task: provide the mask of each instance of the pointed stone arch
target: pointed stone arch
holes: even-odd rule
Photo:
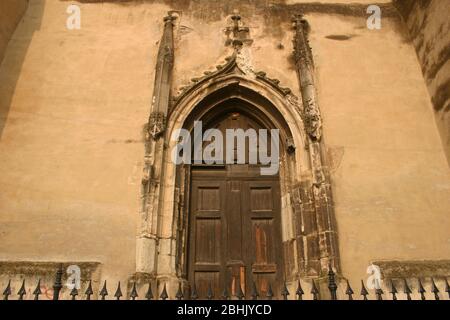
[[[226,58],[227,63],[217,66],[217,72],[205,72],[203,77],[191,79],[192,84],[181,88],[180,93],[173,100],[173,106],[169,112],[166,137],[170,137],[173,131],[180,127],[180,123],[184,124],[187,118],[195,114],[194,109],[203,110],[206,104],[210,107],[225,100],[233,98],[241,99],[256,106],[261,109],[265,109],[267,116],[276,115],[272,120],[281,127],[284,139],[282,142],[293,151],[296,147],[297,153],[301,159],[301,148],[297,150],[296,146],[308,146],[308,138],[303,123],[301,100],[293,94],[291,89],[280,86],[279,80],[267,77],[265,72],[255,72],[247,65],[236,51],[232,56]]]
[[[165,137],[168,144],[168,151],[177,143],[169,140],[175,130],[182,128],[190,129],[194,120],[202,118],[206,113],[210,112],[228,100],[235,99],[241,101],[266,117],[273,127],[280,128],[281,145],[283,150],[280,154],[281,162],[280,168],[282,196],[284,200],[284,205],[282,209],[282,226],[284,239],[292,238],[294,234],[291,207],[286,204],[290,202],[288,189],[301,181],[294,178],[302,176],[302,171],[310,172],[307,153],[303,151],[307,145],[307,139],[302,122],[300,100],[292,94],[291,89],[280,87],[278,81],[267,78],[264,72],[254,73],[245,73],[239,64],[236,54],[227,59],[227,64],[219,67],[216,72],[206,73],[204,77],[193,79],[192,85],[185,87],[179,95],[174,100],[174,104],[169,113]],[[180,231],[187,216],[186,195],[183,179],[188,179],[185,170],[166,161],[164,171],[178,183],[164,187],[163,203],[165,204],[163,211],[168,219],[161,221],[161,232],[166,237],[183,238]],[[174,244],[177,248],[173,267],[179,276],[183,276],[185,261],[184,256],[184,245],[182,241],[177,240]],[[185,211],[174,214],[169,218],[171,213],[179,206]],[[174,193],[178,199],[173,198]]]
[[[186,261],[189,187],[189,170],[184,166],[174,164],[170,158],[170,152],[178,142],[170,140],[176,129],[186,128],[190,129],[194,120],[202,117],[230,99],[237,99],[260,113],[275,127],[280,128],[281,146],[280,159],[281,210],[283,251],[285,270],[284,274],[288,280],[294,280],[302,276],[321,276],[331,262],[338,269],[337,239],[335,230],[330,183],[326,183],[324,188],[318,188],[314,178],[318,170],[322,170],[321,175],[328,179],[328,175],[323,174],[323,167],[317,168],[313,157],[321,157],[321,151],[316,141],[312,141],[304,124],[303,108],[300,99],[294,95],[290,89],[280,86],[279,80],[268,78],[264,72],[254,72],[236,51],[223,65],[218,66],[216,71],[205,73],[203,77],[193,79],[191,84],[183,88],[173,100],[167,116],[166,128],[163,134],[164,147],[153,151],[162,154],[162,161],[152,167],[153,174],[160,178],[150,201],[158,214],[144,220],[142,230],[151,230],[153,246],[141,241],[137,246],[137,271],[152,273],[155,277],[165,279],[186,279]],[[145,266],[141,265],[143,260],[151,262]]]

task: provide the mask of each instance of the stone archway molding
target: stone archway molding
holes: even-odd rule
[[[329,176],[322,160],[321,119],[315,100],[304,96],[314,90],[313,82],[307,84],[307,90],[302,90],[302,103],[289,88],[281,87],[278,80],[267,77],[264,72],[254,72],[239,47],[235,47],[232,55],[213,72],[206,72],[203,77],[192,79],[192,84],[183,88],[175,98],[170,99],[173,56],[173,36],[166,35],[173,32],[173,18],[166,18],[163,38],[160,48],[152,110],[149,120],[142,189],[141,225],[137,236],[136,259],[136,271],[158,279],[185,279],[184,245],[186,238],[188,189],[186,185],[186,175],[180,172],[184,170],[170,161],[170,152],[177,142],[169,140],[173,131],[185,127],[190,117],[194,117],[228,99],[239,99],[253,105],[266,115],[275,125],[281,128],[285,152],[280,155],[280,170],[282,194],[282,236],[287,278],[291,280],[304,276],[323,276],[329,264],[339,270],[337,238]],[[304,58],[296,61],[310,61]]]

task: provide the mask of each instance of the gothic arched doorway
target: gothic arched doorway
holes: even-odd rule
[[[195,283],[201,297],[206,297],[205,286],[212,284],[215,297],[219,298],[226,283],[230,294],[235,293],[231,287],[240,283],[248,298],[250,297],[252,281],[256,280],[259,294],[263,296],[270,283],[275,296],[280,296],[281,280],[285,280],[290,291],[302,276],[319,277],[329,265],[338,266],[337,234],[335,230],[331,190],[326,169],[323,165],[321,143],[309,133],[312,117],[303,110],[300,100],[287,88],[281,87],[278,81],[269,78],[262,72],[254,72],[238,66],[237,56],[233,55],[214,72],[206,72],[204,77],[193,79],[193,84],[183,88],[177,96],[173,97],[173,105],[167,114],[167,127],[164,126],[165,114],[154,111],[151,118],[152,128],[160,128],[164,134],[155,136],[146,146],[146,166],[144,170],[141,229],[137,244],[137,270],[153,275],[176,291],[181,279],[190,287]],[[279,128],[279,173],[258,186],[255,175],[256,169],[250,165],[230,166],[202,166],[173,161],[173,152],[179,145],[180,131],[195,133],[195,122],[202,119],[205,129],[219,126],[235,111],[246,119],[239,126],[261,128]],[[227,256],[236,247],[227,245],[223,238],[223,227],[218,218],[219,214],[208,217],[206,213],[200,227],[205,235],[197,239],[194,233],[191,207],[199,207],[198,195],[190,195],[202,186],[194,184],[203,178],[201,174],[210,176],[209,180],[216,183],[216,190],[205,196],[205,203],[217,212],[229,212],[228,205],[237,203],[228,198],[227,191],[234,190],[247,200],[239,199],[238,204],[244,208],[251,206],[249,181],[260,194],[255,209],[264,211],[270,204],[264,202],[272,196],[274,231],[272,239],[258,230],[258,236],[252,236],[248,217],[243,220],[241,211],[249,213],[249,209],[239,209],[242,244],[257,248],[246,242],[257,239],[263,244],[273,240],[275,263],[271,265],[272,257],[264,250],[244,251],[240,263],[227,262],[222,256]],[[226,179],[232,180],[236,176],[240,176],[240,182],[227,188]],[[263,263],[257,264],[256,256]],[[235,264],[234,271],[227,272]],[[228,228],[228,221],[223,224]],[[223,214],[224,219],[229,215]],[[216,182],[224,180],[222,184]]]
[[[275,292],[279,292],[279,286],[283,278],[283,266],[281,228],[281,202],[280,183],[278,171],[274,174],[268,175],[261,173],[262,164],[250,162],[251,144],[256,144],[256,152],[260,147],[258,137],[252,141],[252,137],[247,136],[244,149],[236,150],[236,143],[233,150],[223,150],[224,164],[207,165],[203,162],[191,166],[190,183],[190,200],[188,240],[188,277],[190,284],[195,283],[200,296],[206,296],[209,285],[216,294],[222,293],[226,285],[229,295],[236,296],[239,292],[239,286],[248,297],[254,282],[260,295],[265,297],[270,287]],[[241,129],[245,132],[258,133],[265,129],[268,133],[274,127],[263,115],[251,110],[251,105],[237,99],[231,99],[215,107],[201,118],[203,132],[213,128],[222,132],[224,145],[228,145],[226,131]],[[245,163],[237,164],[225,164],[226,153],[232,151],[235,162],[244,150]],[[271,154],[270,143],[267,143],[267,153]],[[202,148],[207,148],[209,142],[204,142]],[[277,156],[277,166],[279,161]]]

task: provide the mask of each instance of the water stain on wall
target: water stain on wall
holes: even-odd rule
[[[324,38],[326,38],[332,40],[340,41],[344,41],[349,40],[356,36],[357,35],[340,35],[332,34],[334,35],[329,35]]]

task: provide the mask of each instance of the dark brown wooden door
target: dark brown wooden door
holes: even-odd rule
[[[252,284],[255,280],[260,296],[265,297],[270,283],[274,292],[279,294],[279,287],[282,281],[282,256],[280,220],[280,193],[278,176],[259,176],[259,167],[246,165],[231,165],[220,167],[201,167],[192,169],[191,186],[189,245],[189,279],[192,284],[194,280],[201,297],[205,297],[209,283],[214,290],[215,298],[220,298],[226,283],[230,293],[236,295],[238,283],[249,299],[251,292]]]

